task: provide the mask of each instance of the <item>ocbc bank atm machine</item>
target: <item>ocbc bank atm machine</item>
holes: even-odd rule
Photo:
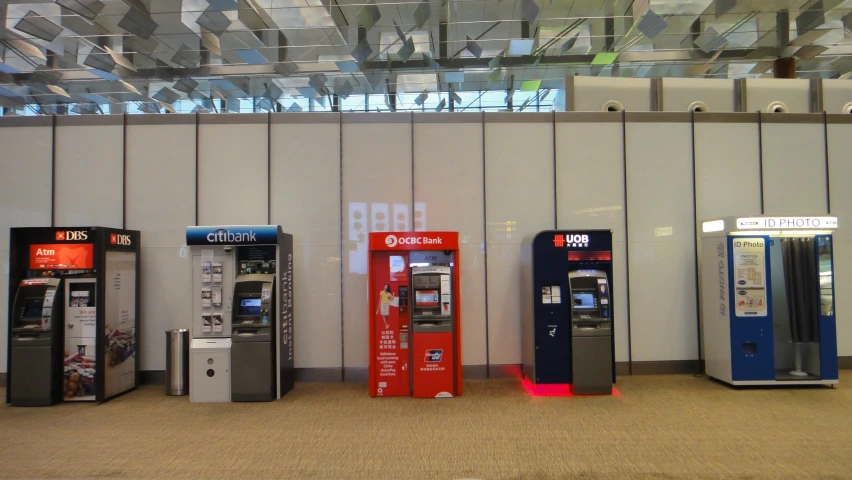
[[[274,323],[275,301],[275,274],[243,274],[234,279],[234,286],[231,329],[231,401],[273,401],[277,394],[275,360],[276,362],[276,343]]]
[[[421,266],[411,268],[411,285],[413,300],[411,324],[412,324],[412,349],[413,353],[411,375],[412,392],[415,398],[452,397],[454,369],[444,367],[454,365],[453,331],[454,327],[453,315],[454,311],[451,280],[451,270],[449,266]]]
[[[42,279],[28,279],[21,282],[14,299],[11,330],[10,349],[12,375],[10,375],[10,403],[14,406],[48,406],[62,401],[62,362],[63,330],[61,308],[63,300],[60,278],[44,278]]]
[[[580,394],[611,394],[615,380],[613,330],[612,259],[612,235],[610,231],[595,230],[579,231],[560,231],[542,231],[529,236],[522,243],[521,261],[522,309],[522,355],[525,386],[532,395],[549,395],[553,392]]]

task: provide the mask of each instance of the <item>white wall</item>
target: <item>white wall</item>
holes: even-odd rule
[[[570,230],[599,229],[611,230],[613,234],[613,285],[615,353],[617,362],[626,362],[629,358],[628,313],[626,281],[627,257],[624,225],[624,161],[622,119],[622,113],[573,114],[569,113],[558,113],[556,117],[556,166],[557,228]]]
[[[3,149],[0,164],[0,244],[0,318],[4,319],[0,328],[0,372],[6,372],[8,340],[7,318],[9,309],[9,228],[14,227],[41,226],[51,226],[52,138],[52,119],[48,117],[29,118],[22,121],[15,118],[8,120],[0,116],[0,145]]]
[[[764,206],[766,215],[817,215],[826,213],[827,203],[825,160],[824,126],[820,115],[764,114],[762,128]]]
[[[626,167],[629,241],[630,320],[632,361],[688,360],[698,358],[695,251],[695,224],[693,204],[691,125],[683,120],[688,117],[688,113],[628,113],[626,129],[627,154]]]
[[[282,114],[273,115],[271,130],[271,220],[273,224],[281,224],[284,231],[294,236],[295,366],[299,368],[339,368],[342,364],[341,306],[340,213],[340,127],[338,114],[312,113],[295,116]]]
[[[343,265],[343,335],[344,347],[343,362],[345,367],[364,368],[368,367],[368,320],[373,316],[368,316],[367,277],[367,261],[368,233],[372,231],[392,231],[390,217],[395,211],[411,218],[412,188],[412,119],[411,114],[397,113],[377,114],[342,114],[342,180],[344,244]]]
[[[830,115],[827,127],[831,206],[831,215],[837,216],[840,227],[834,236],[835,309],[837,325],[838,356],[852,356],[852,323],[849,318],[852,311],[852,230],[849,226],[852,222],[852,190],[849,186],[849,180],[852,176],[852,163],[849,156],[852,151],[852,118],[848,115]]]
[[[55,170],[55,202],[54,219],[56,226],[97,226],[121,228],[123,216],[123,116],[61,116],[57,118]]]
[[[520,248],[523,238],[529,234],[555,227],[553,167],[554,168],[552,115],[535,113],[485,113],[485,181],[487,261],[487,307],[489,364],[494,365],[521,364],[520,283]]]
[[[262,225],[268,223],[268,116],[264,114],[232,114],[224,115],[206,114],[200,116],[199,136],[198,183],[198,225]]]
[[[458,231],[460,236],[462,362],[466,365],[485,365],[487,356],[486,329],[484,226],[482,115],[478,113],[460,113],[449,116],[438,114],[414,114],[414,193],[417,221],[422,222],[415,230]]]
[[[171,115],[167,116],[135,115],[128,117],[126,163],[126,227],[141,232],[141,276],[140,357],[142,370],[163,370],[165,366],[165,330],[177,328],[191,329],[192,304],[188,299],[192,296],[190,259],[180,257],[180,247],[185,244],[185,226],[195,225],[195,115]]]

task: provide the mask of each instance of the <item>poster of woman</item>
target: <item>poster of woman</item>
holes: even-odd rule
[[[389,284],[385,284],[383,288],[379,293],[379,307],[376,312],[377,315],[380,315],[384,323],[384,329],[389,329],[390,327],[388,320],[391,305],[395,303],[394,301],[396,297],[394,293],[392,292]]]

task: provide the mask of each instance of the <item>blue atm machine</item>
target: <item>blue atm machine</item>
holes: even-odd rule
[[[838,367],[834,291],[832,234],[838,226],[837,217],[730,217],[702,222],[701,243],[701,291],[705,368],[708,376],[732,385],[838,384]]]
[[[612,272],[612,235],[610,230],[561,231],[563,230],[541,232],[526,237],[522,244],[522,346],[523,368],[526,379],[533,387],[571,384],[570,391],[574,394],[611,394],[615,380],[613,335]]]

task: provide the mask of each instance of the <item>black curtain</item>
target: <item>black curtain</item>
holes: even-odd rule
[[[819,291],[816,253],[814,238],[781,238],[785,285],[792,338],[794,343],[819,341],[818,321],[819,317]]]

